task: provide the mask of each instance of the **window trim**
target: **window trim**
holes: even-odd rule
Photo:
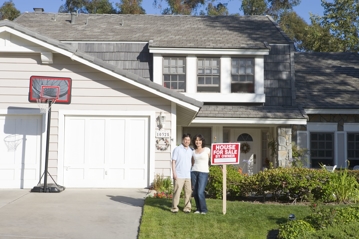
[[[231,60],[231,85],[231,93],[240,93],[238,94],[245,93],[251,93],[251,94],[255,93],[255,86],[256,88],[255,79],[255,58],[253,57],[232,57]],[[251,71],[252,69],[252,74],[240,74],[239,72],[236,74],[233,73],[233,63],[234,61],[238,61],[236,65],[237,66],[238,65],[238,72],[240,67],[240,61],[242,60],[247,60],[251,62],[251,67],[252,65]],[[247,85],[247,87],[250,86],[248,87],[252,86],[252,91],[250,92],[233,91],[233,85],[243,85],[241,86]],[[239,78],[242,76],[244,76],[247,78],[248,76],[252,76],[252,81],[245,81],[241,82]],[[233,77],[238,77],[238,80],[236,81],[233,80]],[[247,68],[246,66],[248,66],[245,63],[245,72]]]
[[[218,57],[202,57],[198,56],[197,59],[197,63],[196,88],[196,92],[201,93],[221,93],[221,59]],[[206,60],[206,59],[210,59],[210,67],[205,67],[205,66],[202,68],[204,72],[205,73],[199,74],[198,72],[200,68],[199,69],[199,64],[200,60],[203,60],[203,64]],[[211,79],[212,84],[199,84],[199,79],[200,77],[204,77],[204,81],[206,81],[206,78],[208,77],[212,78]],[[209,88],[218,89],[218,91],[201,91],[197,90],[200,89],[197,87],[202,87]],[[212,72],[214,70],[212,69],[216,69],[218,70],[218,74],[212,74],[214,73],[208,74],[206,74],[205,71],[207,69],[211,69]],[[214,68],[212,67],[212,63],[215,58],[218,63],[217,68]],[[218,85],[213,85],[214,77],[218,77]]]

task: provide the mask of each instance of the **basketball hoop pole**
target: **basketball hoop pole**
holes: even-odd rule
[[[49,147],[50,136],[50,132],[51,116],[51,108],[52,100],[49,100],[48,103],[49,109],[48,107],[47,118],[47,133],[46,144],[45,161],[44,178],[44,189],[43,187],[44,192],[47,192],[47,183],[48,165]]]

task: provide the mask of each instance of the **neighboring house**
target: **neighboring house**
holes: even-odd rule
[[[0,137],[5,138],[12,134],[22,139],[16,149],[9,152],[4,143],[0,148],[0,153],[6,156],[6,160],[0,162],[0,187],[31,187],[36,184],[44,165],[45,118],[36,105],[27,101],[29,78],[33,75],[60,77],[70,77],[72,81],[72,97],[70,105],[56,104],[52,106],[49,158],[49,171],[58,183],[67,187],[148,187],[156,174],[171,176],[170,158],[171,150],[180,143],[182,133],[202,133],[209,144],[215,142],[236,142],[247,143],[250,147],[249,152],[241,152],[240,166],[249,174],[257,173],[265,167],[266,158],[276,166],[287,166],[292,156],[292,141],[298,139],[303,147],[303,141],[297,134],[305,135],[308,118],[302,95],[303,89],[297,92],[295,65],[294,45],[268,16],[181,16],[54,14],[46,13],[24,13],[13,22],[0,21],[0,85],[2,89],[0,95],[0,115],[4,125]],[[277,142],[277,147],[271,149],[267,146],[269,141]]]
[[[308,116],[308,122],[306,126],[295,127],[292,132],[297,132],[296,137],[299,146],[303,148],[307,148],[310,152],[307,163],[311,167],[319,167],[319,163],[327,165],[353,168],[355,165],[359,165],[359,57],[357,53],[295,53],[295,62],[297,97],[297,102],[303,109]]]

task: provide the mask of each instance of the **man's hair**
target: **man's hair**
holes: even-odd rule
[[[187,137],[191,138],[191,135],[189,133],[185,133],[184,135],[183,133],[182,140]]]
[[[202,148],[206,147],[205,146],[205,139],[203,135],[201,134],[197,134],[193,137],[192,142],[193,146],[196,150],[197,148],[197,147],[195,143],[196,139],[199,138],[202,142]]]

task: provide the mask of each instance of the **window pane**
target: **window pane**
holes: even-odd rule
[[[330,142],[326,142],[326,149],[332,149],[332,143]]]
[[[170,69],[170,73],[173,74],[177,73],[176,70],[177,69],[173,67],[171,68]]]
[[[211,77],[206,77],[205,80],[205,84],[212,84],[212,80]]]
[[[178,67],[179,66],[183,66],[184,64],[184,59],[183,58],[179,58],[177,62]]]
[[[164,66],[169,66],[169,58],[164,58]]]
[[[164,81],[170,81],[170,75],[166,75],[168,74],[164,75]]]
[[[219,59],[213,59],[212,64],[213,67],[219,67]]]
[[[215,85],[219,85],[219,77],[213,77],[213,84]]]
[[[179,81],[184,82],[185,82],[186,78],[186,76],[184,75],[178,75]]]
[[[238,76],[236,76],[232,75],[232,82],[238,82],[239,80]]]
[[[185,82],[180,82],[179,85],[179,89],[184,90],[185,90],[186,85]]]
[[[171,89],[177,89],[177,82],[171,82]]]
[[[164,72],[162,73],[166,74],[170,73],[169,70],[169,68],[165,67],[164,70]]]
[[[204,84],[204,77],[198,77],[198,84]]]
[[[247,78],[248,83],[249,82],[253,82],[254,80],[254,79],[253,75],[248,75]]]
[[[176,59],[171,59],[171,66],[176,66]]]
[[[198,69],[198,74],[204,74],[204,70],[202,69]]]
[[[178,67],[177,70],[178,75],[179,74],[183,74],[184,72],[184,68],[182,67]]]
[[[239,70],[239,74],[245,74],[245,67],[240,67]]]
[[[246,74],[253,74],[253,72],[252,68],[247,67],[246,70]]]
[[[211,74],[211,69],[206,68],[205,70],[205,74]]]
[[[198,67],[202,68],[203,66],[203,60],[202,59],[198,59]]]
[[[239,76],[239,81],[244,82],[246,80],[246,76],[242,75]]]
[[[209,59],[205,59],[204,61],[204,65],[205,67],[209,67],[210,65],[210,60]]]
[[[212,74],[219,74],[219,69],[213,69],[212,72]]]
[[[332,140],[332,134],[326,134],[326,140]]]

